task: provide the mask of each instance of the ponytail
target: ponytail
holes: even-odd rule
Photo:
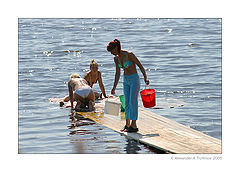
[[[121,47],[120,40],[116,39],[114,41],[116,45],[118,48],[118,53],[120,53],[121,49]]]
[[[107,50],[110,51],[116,47],[117,47],[118,51],[119,54],[121,51],[121,47],[120,40],[116,39],[115,38],[113,42],[112,40],[109,44],[108,43]]]
[[[98,66],[97,60],[96,62],[94,59],[91,59],[90,62],[90,67],[93,65],[97,65]]]

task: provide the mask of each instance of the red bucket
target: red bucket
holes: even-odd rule
[[[146,89],[144,90],[143,90],[140,92],[143,103],[143,106],[147,108],[154,107],[156,105],[155,94],[155,90],[153,89]]]

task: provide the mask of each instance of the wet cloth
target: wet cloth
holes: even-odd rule
[[[138,119],[138,97],[140,89],[140,81],[139,77],[137,73],[130,75],[124,75],[123,84],[125,100],[125,119],[136,120]]]

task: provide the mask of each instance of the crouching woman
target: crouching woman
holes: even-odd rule
[[[91,87],[90,87],[85,79],[81,78],[79,74],[73,74],[70,76],[70,80],[68,81],[69,99],[70,97],[71,107],[73,110],[73,105],[74,99],[77,103],[75,107],[75,110],[77,110],[80,108],[85,108],[89,110],[90,111],[94,110],[95,100],[95,96],[93,91]]]

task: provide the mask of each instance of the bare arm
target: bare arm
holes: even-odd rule
[[[103,86],[102,80],[101,73],[99,70],[98,75],[98,80],[99,86],[102,92],[104,97],[107,98],[105,91],[104,84]]]
[[[121,71],[118,65],[117,58],[115,55],[114,60],[116,68],[115,79],[114,84],[112,89],[111,94],[115,94],[115,90],[117,86],[120,76]]]
[[[73,97],[73,92],[72,88],[70,84],[70,80],[68,83],[69,95],[71,104],[71,108],[73,108],[73,100],[74,102]]]
[[[133,53],[130,53],[130,57],[133,62],[139,67],[144,77],[144,80],[147,85],[149,84],[149,81],[147,77],[146,72],[140,61],[138,59]]]

